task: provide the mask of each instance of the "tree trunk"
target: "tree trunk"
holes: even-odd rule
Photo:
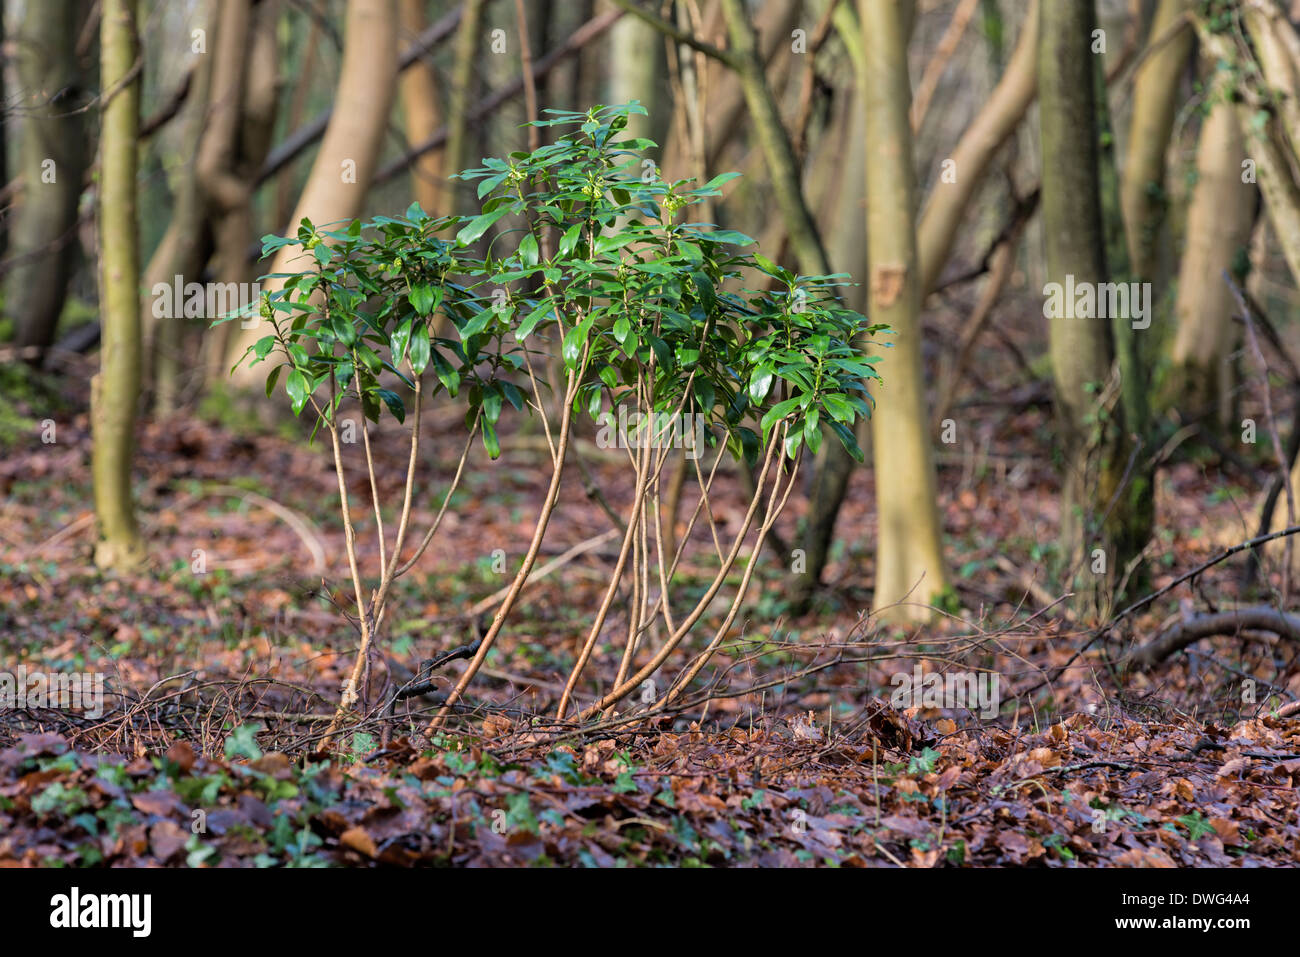
[[[9,183],[8,143],[9,135],[9,124],[0,122],[0,186],[4,185]],[[0,217],[0,261],[8,250],[8,217]],[[0,103],[8,103],[4,69],[0,66]],[[0,50],[6,49],[6,33],[2,8],[0,8]]]
[[[396,88],[397,70],[397,23],[396,0],[352,0],[347,9],[345,41],[334,111],[292,219],[291,228],[307,217],[319,226],[351,220],[361,214],[367,190],[376,168]],[[267,332],[262,319],[240,326],[227,355],[227,368]],[[236,388],[252,390],[266,377],[264,368],[242,365],[231,375]],[[285,273],[295,268],[290,260],[297,254],[288,246],[276,256],[267,273]],[[275,291],[275,282],[268,279],[262,291]]]
[[[144,548],[135,518],[131,487],[135,416],[140,384],[141,350],[138,293],[139,265],[136,187],[140,89],[140,75],[135,69],[139,52],[136,0],[104,0],[101,18],[102,87],[105,100],[102,119],[100,229],[102,337],[101,369],[92,382],[92,469],[99,536],[94,559],[100,568],[125,571],[143,562]]]
[[[937,483],[927,412],[921,348],[920,277],[914,214],[916,189],[912,147],[906,25],[899,4],[859,0],[866,71],[860,79],[865,110],[868,280],[869,314],[873,322],[887,323],[894,332],[894,347],[887,353],[885,381],[876,388],[876,409],[871,422],[879,529],[873,609],[896,621],[929,619],[930,607],[948,588],[937,505]]]
[[[819,233],[804,196],[798,162],[766,78],[752,28],[746,17],[741,0],[723,0],[722,7],[736,60],[736,70],[759,144],[765,158],[789,242],[801,273],[822,276],[832,271]],[[798,572],[790,597],[794,611],[805,609],[824,567],[835,522],[853,463],[835,438],[826,441],[818,458],[802,557],[803,570]]]
[[[665,71],[664,43],[654,28],[637,17],[625,15],[610,29],[609,38],[610,47],[609,82],[606,100],[613,105],[638,100],[647,110],[648,116],[635,115],[629,118],[628,131],[629,136],[650,138],[662,143],[661,130],[666,129],[669,110],[659,101],[661,81]],[[679,54],[695,58],[695,52],[682,47]],[[688,105],[682,104],[680,108],[689,109]]]
[[[1180,79],[1192,46],[1193,32],[1189,23],[1171,38],[1166,36],[1170,28],[1191,6],[1190,0],[1160,0],[1150,28],[1149,43],[1160,43],[1158,47],[1149,46],[1146,58],[1139,67],[1135,83],[1121,190],[1121,205],[1131,271],[1135,280],[1159,282],[1158,242],[1168,203],[1165,188],[1166,153],[1177,109]]]
[[[994,156],[1016,129],[1037,93],[1038,0],[1031,1],[1012,57],[1001,79],[987,101],[961,137],[951,156],[955,182],[937,182],[926,204],[918,226],[917,241],[921,272],[920,288],[922,299],[931,292],[947,262],[961,221]]]
[[[154,285],[162,283],[172,288],[178,275],[182,284],[197,281],[212,251],[212,238],[206,206],[197,173],[198,152],[208,114],[212,73],[210,56],[202,54],[194,68],[184,112],[185,129],[181,146],[182,155],[173,180],[173,211],[168,227],[144,270],[142,282],[141,320],[147,360],[153,371],[147,378],[152,385],[154,412],[163,418],[175,411],[179,398],[181,372],[186,365],[183,354],[187,337],[181,334],[190,325],[180,314],[162,318],[155,315]]]
[[[1196,161],[1196,179],[1187,216],[1185,248],[1181,259],[1175,309],[1177,328],[1171,351],[1172,366],[1166,396],[1192,419],[1217,414],[1220,427],[1227,430],[1231,425],[1223,416],[1231,413],[1231,402],[1225,402],[1234,384],[1226,377],[1230,367],[1224,360],[1233,349],[1238,334],[1232,320],[1235,304],[1222,274],[1226,271],[1243,283],[1242,266],[1247,262],[1244,253],[1250,239],[1256,201],[1256,186],[1243,182],[1242,165],[1245,158],[1236,112],[1231,102],[1216,95],[1210,99],[1214,104],[1200,131]]]
[[[465,0],[462,15],[455,42],[448,100],[448,133],[444,155],[444,169],[448,177],[466,168],[468,164],[470,133],[467,124],[467,113],[474,94],[475,64],[484,49],[482,30],[484,19],[484,0]],[[436,211],[440,215],[460,214],[467,210],[469,200],[461,181],[444,179]]]
[[[1050,356],[1064,469],[1060,543],[1062,564],[1083,618],[1102,618],[1112,603],[1115,586],[1135,553],[1123,485],[1132,478],[1127,474],[1131,450],[1124,438],[1123,407],[1119,400],[1112,325],[1109,319],[1075,317],[1075,304],[1067,296],[1076,283],[1090,284],[1095,292],[1107,281],[1099,182],[1095,66],[1090,47],[1096,18],[1092,0],[1041,4],[1039,72],[1043,218],[1049,286],[1044,291],[1049,307]]]
[[[405,131],[408,144],[415,145],[434,135],[442,124],[441,106],[438,93],[436,72],[426,58],[420,58],[400,75],[400,99],[405,118]],[[424,210],[434,216],[444,213],[438,206],[443,180],[442,151],[432,150],[423,154],[411,166],[412,190],[415,199]],[[404,39],[419,36],[427,25],[424,8],[426,0],[399,0],[400,24]]]
[[[248,258],[248,245],[254,237],[252,202],[255,176],[267,152],[275,104],[274,4],[263,2],[254,10],[250,0],[223,0],[219,7],[210,92],[211,102],[208,124],[200,143],[196,167],[206,211],[210,219],[214,249],[212,271],[219,283],[246,283],[253,277]],[[207,380],[222,383],[231,365],[227,358],[228,344],[238,342],[242,322],[234,322],[211,329],[205,343]]]
[[[53,343],[77,251],[78,204],[87,162],[83,83],[74,48],[84,17],[84,6],[72,0],[49,0],[27,3],[20,34],[9,41],[14,46],[22,106],[28,111],[21,126],[17,174],[22,180],[22,188],[9,239],[10,261],[15,263],[8,276],[5,300],[6,311],[14,320],[16,345],[43,351]]]
[[[1228,34],[1212,32],[1204,22],[1198,22],[1198,34],[1210,60],[1234,64],[1238,75],[1259,77],[1255,82],[1262,87],[1234,100],[1238,127],[1244,135],[1246,154],[1254,161],[1264,208],[1294,280],[1300,281],[1300,185],[1293,171],[1300,165],[1300,107],[1297,95],[1300,90],[1294,61],[1286,52],[1300,45],[1294,30],[1274,7],[1272,13],[1263,4],[1241,11],[1258,63],[1244,63]],[[1296,460],[1289,476],[1293,496],[1300,497],[1300,460]],[[1287,508],[1273,508],[1270,530],[1278,530],[1286,520]],[[1300,574],[1300,549],[1291,548],[1291,575]],[[1274,107],[1266,112],[1261,105],[1262,93]]]

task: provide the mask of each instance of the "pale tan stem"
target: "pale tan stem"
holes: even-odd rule
[[[361,427],[368,479],[371,492],[373,509],[376,521],[376,528],[380,559],[380,566],[384,571],[384,577],[386,581],[388,565],[383,519],[371,446],[368,434],[368,429],[363,415]],[[377,610],[377,605],[371,604]]]
[[[562,721],[574,690],[589,660],[596,641],[607,617],[617,591],[635,537],[647,479],[645,472],[639,470],[631,509],[619,554],[608,586],[583,646],[567,680],[557,708],[556,719]]]
[[[762,495],[755,493],[733,546],[706,592],[688,615],[649,662],[630,678],[607,694],[598,702],[582,713],[579,720],[584,720],[591,715],[602,711],[623,698],[658,670],[698,621],[721,587],[743,545],[743,541],[751,525]],[[773,431],[773,440],[769,440],[762,470],[757,481],[757,488],[761,491],[771,465],[773,452],[778,446],[779,435],[784,436],[783,428]]]
[[[482,665],[527,579],[539,553],[546,529],[558,499],[564,459],[569,444],[573,399],[585,371],[590,354],[589,342],[576,368],[569,374],[563,407],[557,452],[559,463],[553,471],[550,484],[537,522],[532,540],[523,562],[487,633],[481,641],[477,652],[448,696],[445,703],[426,728],[429,733],[436,731]]]
[[[361,632],[361,642],[350,678],[335,714],[331,721],[321,745],[321,750],[328,750],[333,737],[357,693],[357,686],[368,654],[372,636],[370,618],[364,602],[364,591],[357,559],[355,543],[355,531],[352,524],[338,430],[335,420],[336,381],[332,373],[329,377],[330,385],[330,412],[327,422],[330,435],[340,499],[340,508],[345,530],[345,543],[358,614],[358,621]],[[328,308],[325,315],[328,321]]]
[[[415,392],[413,404],[411,448],[408,463],[401,513],[391,560],[385,560],[383,550],[383,530],[381,524],[379,529],[383,575],[377,594],[372,599],[372,609],[377,631],[386,608],[387,597],[393,581],[401,574],[397,568],[409,526],[419,445],[419,436],[421,420],[422,378],[417,375],[415,379]],[[373,467],[372,469],[372,494],[374,494]]]
[[[783,510],[795,483],[799,463],[797,461],[778,505],[775,498],[780,487],[780,470],[776,475],[769,500],[767,516],[761,525],[739,586],[726,618],[717,630],[713,639],[692,665],[677,679],[664,697],[650,710],[661,710],[671,704],[694,679],[713,656],[728,633],[743,602],[765,538],[775,519]]]
[[[479,421],[477,417],[471,429],[457,466],[456,471],[440,508],[430,528],[420,543],[412,557],[395,572],[394,578],[401,577],[418,561],[432,540],[438,529],[454,492],[459,485],[466,462],[479,428]],[[395,553],[395,558],[400,553]]]

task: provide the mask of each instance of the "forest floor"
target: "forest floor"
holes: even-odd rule
[[[1285,705],[1300,696],[1295,646],[1263,633],[1206,639],[1146,672],[1120,667],[1122,656],[1186,613],[1234,598],[1240,566],[1226,561],[1132,616],[1071,660],[1093,633],[1072,622],[1046,576],[1059,509],[1047,410],[1040,400],[962,409],[963,438],[940,458],[942,508],[956,586],[950,614],[937,624],[898,632],[869,618],[874,527],[872,470],[857,471],[841,520],[826,589],[809,615],[791,619],[784,608],[781,566],[765,555],[741,623],[683,708],[652,720],[557,731],[535,719],[553,708],[611,571],[614,542],[590,550],[533,585],[469,692],[467,708],[430,742],[421,737],[431,705],[412,698],[386,724],[375,717],[354,726],[327,760],[316,752],[354,653],[356,636],[341,612],[350,589],[328,444],[308,445],[299,426],[253,431],[227,415],[183,416],[141,429],[136,487],[152,564],[135,578],[102,578],[93,567],[89,429],[85,397],[17,399],[0,435],[0,673],[100,672],[107,680],[104,715],[31,706],[0,711],[0,865],[553,865],[1276,866],[1300,863],[1300,716]],[[526,546],[545,474],[541,437],[514,434],[494,464],[478,448],[435,546],[398,586],[383,650],[394,682],[474,634],[468,609],[503,586]],[[1256,501],[1271,472],[1263,445],[1243,468],[1187,448],[1159,473],[1159,533],[1149,556],[1154,589],[1254,533]],[[966,667],[1000,675],[1000,712],[891,706],[891,676],[923,666],[928,672]],[[575,475],[566,485],[543,552],[548,559],[610,530]],[[460,451],[459,416],[427,421],[427,492],[418,496],[415,527],[430,521]],[[580,701],[609,686],[619,662],[620,620],[612,619]],[[400,489],[406,449],[374,431],[382,496]],[[627,497],[627,470],[590,446],[592,472],[615,507]],[[721,524],[737,523],[742,500],[736,477],[724,474],[714,507]],[[778,528],[790,538],[802,506],[793,502]],[[56,422],[55,442],[42,442],[43,420]],[[704,580],[688,566],[684,591]]]

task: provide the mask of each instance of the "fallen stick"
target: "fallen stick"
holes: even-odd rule
[[[1139,668],[1150,668],[1176,652],[1203,638],[1219,635],[1234,635],[1244,629],[1256,629],[1271,632],[1300,642],[1300,615],[1290,614],[1268,606],[1252,606],[1233,610],[1190,616],[1170,627],[1146,644],[1134,650],[1128,657],[1129,663]]]

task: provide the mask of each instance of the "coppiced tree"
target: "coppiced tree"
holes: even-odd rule
[[[17,171],[22,181],[21,195],[9,237],[10,272],[6,282],[5,309],[14,319],[16,345],[42,352],[53,343],[77,252],[78,207],[87,161],[84,78],[75,47],[87,7],[73,0],[27,3],[20,31],[12,40],[23,115]]]
[[[101,15],[102,124],[99,226],[101,267],[102,342],[99,373],[92,379],[92,468],[99,537],[95,553],[96,564],[105,569],[127,570],[143,562],[144,546],[135,517],[131,486],[135,420],[140,386],[141,348],[138,293],[139,265],[136,174],[140,95],[139,46],[136,0],[105,0]]]
[[[1115,360],[1114,331],[1109,318],[1098,317],[1098,297],[1104,297],[1107,274],[1100,192],[1094,44],[1095,10],[1092,0],[1068,3],[1043,3],[1040,9],[1039,87],[1042,160],[1042,204],[1049,290],[1050,359],[1063,471],[1060,541],[1062,568],[1078,596],[1077,606],[1083,617],[1099,617],[1110,607],[1116,587],[1144,544],[1151,516],[1134,513],[1133,464],[1142,449],[1134,449],[1125,428],[1120,375]],[[1085,291],[1077,303],[1070,298],[1074,289]],[[1088,289],[1093,293],[1093,307],[1086,306]],[[1115,317],[1115,324],[1130,321],[1127,317]]]

